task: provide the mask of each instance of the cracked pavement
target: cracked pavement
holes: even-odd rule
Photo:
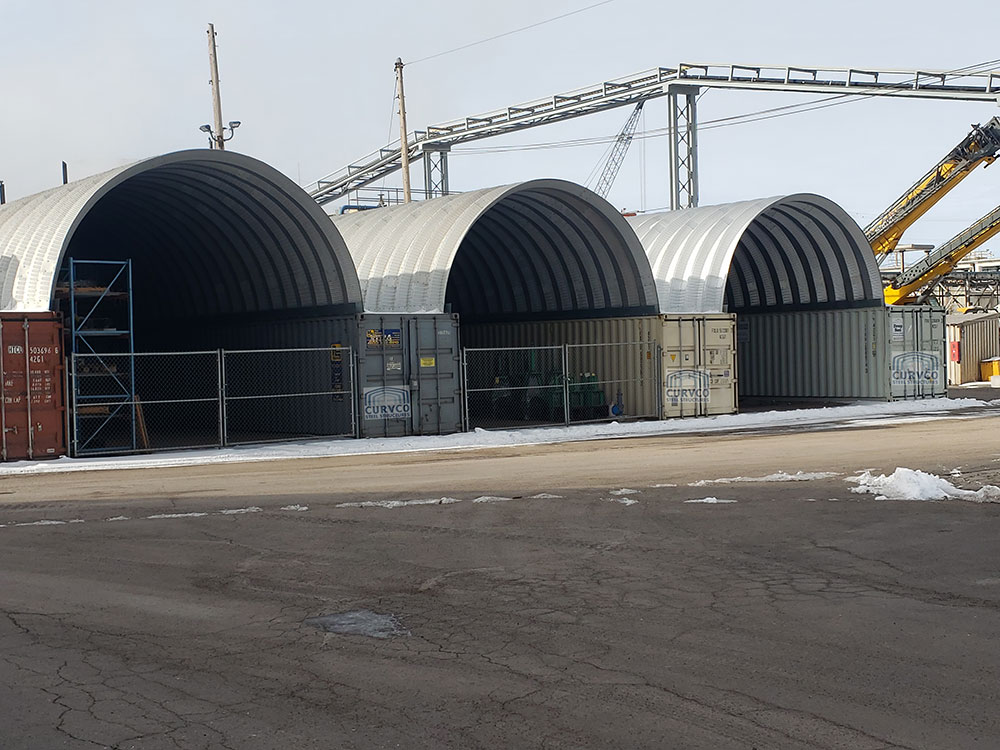
[[[1000,635],[1000,505],[879,501],[851,493],[842,476],[867,468],[915,467],[944,475],[962,465],[961,487],[1000,482],[999,418],[788,434],[663,438],[441,454],[387,456],[0,479],[0,746],[7,750],[46,748],[178,749],[373,748],[990,748],[999,747]],[[327,633],[303,623],[309,617],[361,609],[395,615],[408,635],[384,639]],[[764,475],[776,471],[833,471],[841,475],[812,481],[689,487],[697,479]],[[339,503],[438,497],[462,500],[451,504],[336,508]],[[635,506],[607,502],[610,489],[635,488]],[[727,505],[685,504],[709,494],[738,501]],[[83,523],[16,527],[45,519]],[[472,504],[481,495],[509,497],[509,501]],[[164,513],[206,513],[202,516],[149,519]],[[250,505],[260,512],[220,515]]]

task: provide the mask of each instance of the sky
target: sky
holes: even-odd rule
[[[115,0],[0,0],[0,45],[4,59],[0,87],[0,172],[9,201],[59,184],[63,159],[73,179],[167,152],[208,145],[198,126],[212,121],[206,27],[216,24],[224,119],[243,123],[227,147],[266,161],[302,185],[312,182],[399,137],[394,117],[394,61],[404,60],[408,121],[411,130],[682,61],[898,69],[948,70],[1000,58],[991,24],[968,22],[959,34],[943,23],[940,2],[810,2],[723,0],[707,3],[613,0],[591,8],[598,0],[508,1],[490,4],[448,0],[366,3],[255,0],[142,2]],[[702,205],[803,191],[821,193],[841,204],[864,226],[966,135],[970,126],[1000,114],[993,104],[876,98],[778,119],[704,131],[698,136]],[[457,151],[450,159],[451,188],[462,191],[545,176],[584,182],[602,164],[606,143],[576,148],[551,148],[486,153]],[[939,244],[1000,204],[999,166],[974,173],[906,234],[904,242]],[[665,207],[669,203],[667,143],[663,136],[636,139],[608,199],[617,207],[640,211]],[[477,148],[612,136],[620,130],[631,110],[623,108],[473,144]],[[794,94],[711,90],[698,101],[702,121],[815,99]],[[647,103],[640,129],[653,131],[667,126],[666,100]],[[566,17],[455,52],[436,54],[569,13]],[[415,185],[423,178],[420,164],[414,166]]]

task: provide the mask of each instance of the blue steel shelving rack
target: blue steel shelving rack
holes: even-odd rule
[[[111,450],[135,450],[137,442],[135,370],[133,334],[132,277],[131,260],[79,260],[71,258],[69,262],[69,291],[71,349],[73,356],[72,366],[73,456],[107,452]],[[105,311],[110,314],[111,327],[97,327]],[[101,281],[97,286],[82,287],[80,281],[92,281],[91,274]],[[79,371],[77,355],[86,355],[86,371]],[[124,369],[117,366],[122,359],[126,363]]]

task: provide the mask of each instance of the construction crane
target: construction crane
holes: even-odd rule
[[[963,258],[994,236],[1000,233],[1000,205],[994,210],[966,229],[945,243],[931,251],[922,259],[894,278],[884,291],[886,303],[891,305],[912,304],[923,304],[930,296],[934,289],[956,266]]]
[[[994,117],[985,125],[975,125],[970,133],[945,157],[901,196],[865,229],[865,233],[875,253],[880,259],[894,250],[904,232],[908,228],[981,164],[988,165],[995,160],[1000,149],[1000,118]]]
[[[601,198],[606,198],[620,170],[637,128],[644,101],[639,101],[617,138],[600,177],[594,190]]]

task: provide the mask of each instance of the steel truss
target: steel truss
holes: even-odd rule
[[[678,83],[695,93],[710,88],[808,93],[955,100],[1000,103],[1000,71],[977,73],[912,70],[876,70],[853,68],[819,68],[803,66],[777,66],[681,63],[676,67],[654,69],[577,90],[433,126],[408,136],[408,153],[411,160],[423,158],[435,150],[439,170],[447,183],[447,147],[570,119],[669,95],[677,108]],[[306,187],[310,194],[321,205],[340,198],[353,191],[377,181],[401,168],[401,146],[398,140]],[[694,111],[692,106],[688,126],[692,130],[689,144],[674,143],[680,136],[675,129],[671,139],[676,152],[670,175],[678,175],[672,186],[672,199],[678,199],[678,205],[697,204],[697,170]],[[433,185],[441,185],[441,177],[431,177],[424,189],[434,194]],[[695,178],[682,185],[682,175],[690,171]],[[688,163],[680,167],[676,162],[686,159]],[[679,125],[672,116],[671,127]]]

